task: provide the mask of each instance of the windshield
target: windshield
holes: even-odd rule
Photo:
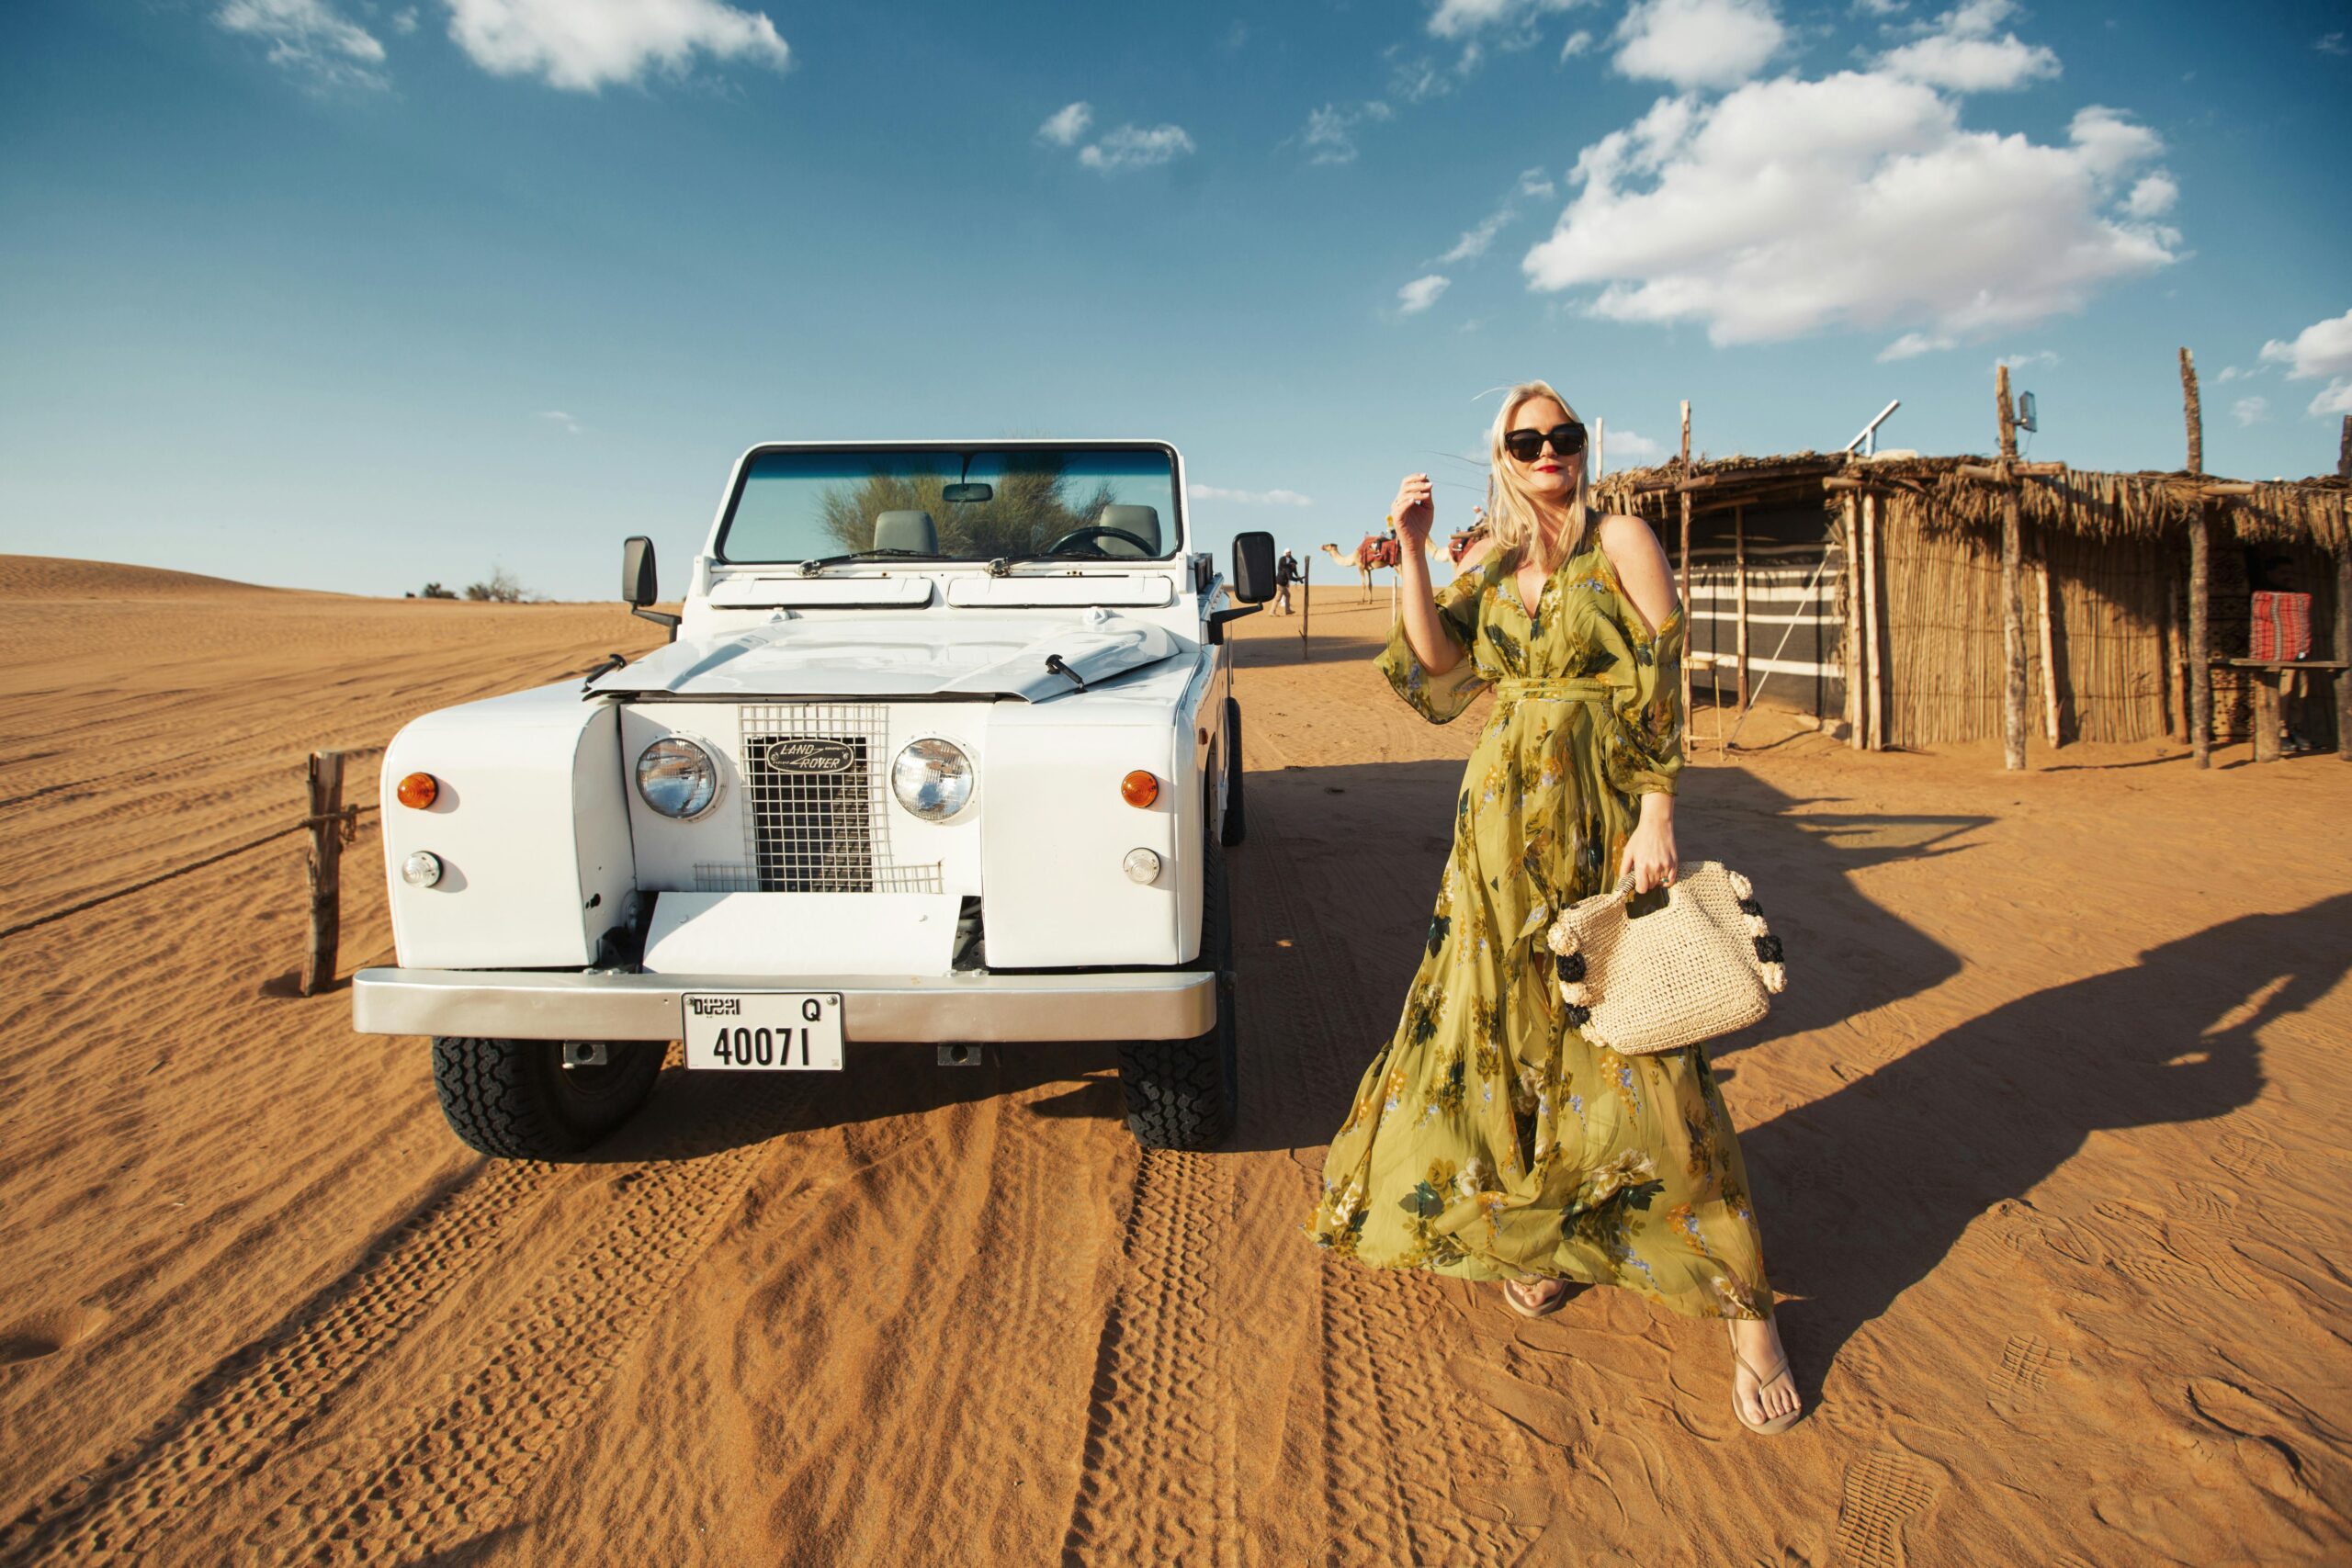
[[[1076,447],[955,450],[762,451],[751,459],[718,537],[718,559],[741,563],[792,562],[866,556],[877,560],[923,558],[977,561],[1025,557],[1077,560],[1168,559],[1181,544],[1171,455],[1162,447],[1093,449]]]

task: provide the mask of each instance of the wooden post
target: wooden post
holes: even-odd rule
[[[2167,561],[2164,570],[2164,602],[2160,636],[2163,664],[2163,720],[2167,739],[2186,741],[2188,731],[2183,669],[2185,658],[2182,647],[2183,638],[2179,619],[2179,595]]]
[[[2333,658],[2337,660],[2352,660],[2352,537],[2342,542],[2337,553]],[[2352,666],[2335,672],[2334,683],[2339,759],[2352,761]],[[2338,477],[2352,481],[2352,414],[2346,414],[2342,422],[2339,450]]]
[[[2060,712],[2054,644],[2052,596],[2046,558],[2046,532],[2037,541],[2044,547],[2037,553],[2036,570],[2039,619],[2039,651],[2041,663],[2044,701],[2045,738],[2053,749],[2060,741]]]
[[[301,977],[300,995],[312,997],[332,983],[336,973],[339,941],[339,860],[345,828],[342,806],[343,751],[314,751],[309,757],[308,784],[310,849],[308,868],[311,895],[310,946]]]
[[[1690,469],[1690,405],[1686,399],[1680,404],[1680,453],[1682,487],[1679,491],[1680,550],[1679,597],[1685,618],[1683,644],[1686,654],[1691,648],[1690,573],[1691,525],[1692,515],[1690,491],[1687,487],[1692,476]],[[1691,667],[1687,658],[1680,661],[1681,698],[1685,725],[1689,725],[1692,701]]]
[[[1996,367],[1996,403],[2002,478],[2001,610],[2007,668],[2003,696],[2004,768],[2019,772],[2026,766],[2026,716],[2027,673],[2020,598],[2021,534],[2017,479],[2010,469],[2017,457],[2014,418],[2007,366],[2005,362]]]
[[[1885,746],[1878,592],[1877,534],[1875,496],[1866,492],[1861,499],[1862,647],[1865,749],[1883,750]]]
[[[1860,550],[1858,498],[1849,491],[1843,500],[1845,525],[1841,565],[1845,581],[1843,668],[1845,689],[1845,716],[1849,748],[1860,750],[1865,745],[1861,724],[1860,577],[1858,563]]]
[[[1750,650],[1748,578],[1744,539],[1744,504],[1736,504],[1734,510],[1736,640],[1736,703],[1744,714],[1750,702],[1749,663]]]
[[[2212,728],[2212,688],[2209,637],[2210,547],[2204,504],[2200,500],[2191,517],[2189,528],[2190,567],[2188,592],[2188,667],[2190,745],[2195,767],[2209,768]],[[2190,351],[2183,346],[2178,355],[2186,418],[2188,472],[2201,473],[2201,419],[2196,374]]]
[[[2273,762],[2281,760],[2280,722],[2280,687],[2282,671],[2269,670],[2251,670],[2254,760],[2257,762]]]
[[[1302,664],[1311,657],[1308,637],[1308,622],[1311,612],[1311,555],[1301,558],[1301,575],[1299,583],[1301,656]]]

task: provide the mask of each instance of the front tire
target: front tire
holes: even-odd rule
[[[1238,1032],[1233,980],[1231,927],[1223,856],[1216,845],[1209,844],[1204,870],[1204,909],[1201,947],[1196,965],[1216,974],[1216,1021],[1211,1030],[1193,1039],[1129,1041],[1119,1045],[1120,1069],[1130,1132],[1143,1147],[1159,1149],[1204,1150],[1216,1146],[1229,1134],[1238,1116]]]
[[[659,1074],[667,1045],[657,1042],[611,1043],[605,1046],[607,1060],[602,1066],[563,1066],[562,1042],[436,1036],[433,1041],[433,1072],[441,1109],[454,1134],[469,1147],[494,1157],[558,1160],[582,1152],[618,1127],[642,1106]]]

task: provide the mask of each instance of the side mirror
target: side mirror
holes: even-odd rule
[[[1272,534],[1263,531],[1252,531],[1237,535],[1233,547],[1233,571],[1229,588],[1237,602],[1258,605],[1272,598],[1275,591],[1275,552]]]
[[[625,540],[621,598],[629,605],[639,608],[655,603],[658,598],[658,575],[653,543],[648,536],[637,536]]]
[[[673,642],[682,618],[678,615],[645,608],[658,599],[658,577],[653,543],[648,536],[635,536],[625,540],[622,591],[622,599],[631,606],[631,615],[666,626]]]

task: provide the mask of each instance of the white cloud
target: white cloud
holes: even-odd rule
[[[1594,42],[1593,34],[1589,30],[1580,28],[1572,32],[1564,39],[1557,60],[1562,63],[1589,52]]]
[[[1918,356],[1927,353],[1949,350],[1956,345],[1956,340],[1948,336],[1915,332],[1905,333],[1886,345],[1875,357],[1881,363],[1894,362]]]
[[[1082,138],[1091,123],[1092,112],[1090,104],[1082,100],[1069,104],[1041,123],[1036,131],[1037,140],[1051,145],[1065,147],[1072,146]]]
[[[2259,367],[2250,370],[2231,365],[2221,369],[2214,378],[2216,385],[2224,385],[2236,380],[2245,379],[2263,373]]]
[[[390,25],[393,32],[401,36],[409,36],[415,32],[419,25],[418,9],[413,6],[408,6],[395,12],[390,18]]]
[[[1544,15],[1570,10],[1591,0],[1440,0],[1427,25],[1430,35],[1446,39],[1470,37],[1499,28],[1523,30],[1534,26]]]
[[[269,62],[300,75],[316,88],[383,88],[389,82],[381,69],[387,54],[379,39],[342,16],[329,0],[228,0],[213,14],[216,24],[227,31],[267,42]]]
[[[2259,353],[2263,362],[2285,365],[2289,379],[2306,379],[2352,373],[2352,310],[2340,316],[2321,321],[2303,330],[2292,342],[2267,341]]]
[[[2352,47],[2347,47],[2346,35],[2342,30],[2323,35],[2314,41],[2312,48],[2321,52],[2341,56],[2352,52]]]
[[[1866,15],[1883,18],[1898,15],[1906,8],[1906,0],[1854,0],[1851,8],[1856,15]]]
[[[536,417],[571,436],[579,436],[582,428],[574,417],[563,411],[542,411]]]
[[[1514,217],[1513,209],[1507,205],[1471,229],[1464,231],[1454,245],[1437,260],[1437,265],[1445,265],[1476,259],[1485,254],[1497,235]]]
[[[496,75],[537,76],[555,88],[593,92],[606,85],[636,81],[651,69],[682,73],[698,53],[720,61],[741,61],[784,70],[791,60],[788,47],[766,15],[742,10],[715,0],[449,0],[450,36],[476,64]]]
[[[2053,351],[2042,350],[2003,355],[1996,359],[1996,367],[2006,367],[2013,370],[2022,370],[2042,366],[2056,367],[2061,361],[2061,356]]]
[[[1105,173],[1159,165],[1195,150],[1193,141],[1181,127],[1169,123],[1148,129],[1124,124],[1080,152],[1079,160],[1084,165]]]
[[[1429,310],[1450,286],[1450,279],[1444,276],[1432,274],[1416,279],[1397,290],[1400,315],[1414,315]]]
[[[1291,490],[1279,488],[1261,491],[1227,489],[1194,483],[1187,486],[1187,495],[1196,500],[1258,505],[1275,505],[1307,507],[1313,504],[1311,498]]]
[[[1668,81],[1679,88],[1729,88],[1754,77],[1783,45],[1788,37],[1770,0],[1635,0],[1616,29],[1615,68],[1627,76]]]
[[[2132,218],[2145,220],[2156,218],[2170,210],[2177,200],[2178,186],[2167,171],[2157,170],[2140,179],[2132,187],[2122,209]]]
[[[2058,57],[2045,46],[2026,44],[2011,32],[1994,37],[1994,31],[2015,9],[2010,0],[1973,0],[1941,15],[1923,36],[1882,56],[1878,66],[1886,73],[1962,93],[2012,90],[2061,74]]]
[[[1313,164],[1335,164],[1351,162],[1359,155],[1353,133],[1359,125],[1368,121],[1385,121],[1393,118],[1393,112],[1385,102],[1374,100],[1351,109],[1342,109],[1329,103],[1311,112],[1300,137]]]
[[[1605,427],[1603,432],[1604,459],[1612,463],[1629,460],[1639,462],[1658,458],[1664,456],[1665,449],[1658,442],[1626,429]]]
[[[1548,171],[1539,165],[1522,171],[1515,186],[1516,195],[1532,199],[1549,198],[1555,195],[1555,187]]]
[[[2265,343],[2260,356],[2263,362],[2285,365],[2288,379],[2330,378],[2329,384],[2314,396],[2306,412],[2312,418],[2352,413],[2352,310],[2342,316],[2321,321],[2303,330],[2291,343],[2274,340]]]
[[[2236,400],[2233,405],[2233,413],[2241,428],[2267,421],[2268,412],[2267,399],[2260,396],[2249,396]]]
[[[1571,178],[1579,188],[1549,237],[1528,252],[1521,264],[1535,289],[1596,288],[1589,313],[1622,321],[1702,322],[1716,344],[1779,340],[1835,327],[1895,327],[1942,339],[2030,324],[2080,307],[2107,284],[2158,269],[2176,259],[2178,233],[2116,210],[2121,183],[2162,149],[2154,133],[2104,107],[2080,110],[2063,146],[1962,128],[1956,103],[1926,85],[1879,73],[1843,72],[1819,82],[1791,77],[1748,85],[1711,104],[1689,95],[1660,99],[1640,120],[1582,149]]]

